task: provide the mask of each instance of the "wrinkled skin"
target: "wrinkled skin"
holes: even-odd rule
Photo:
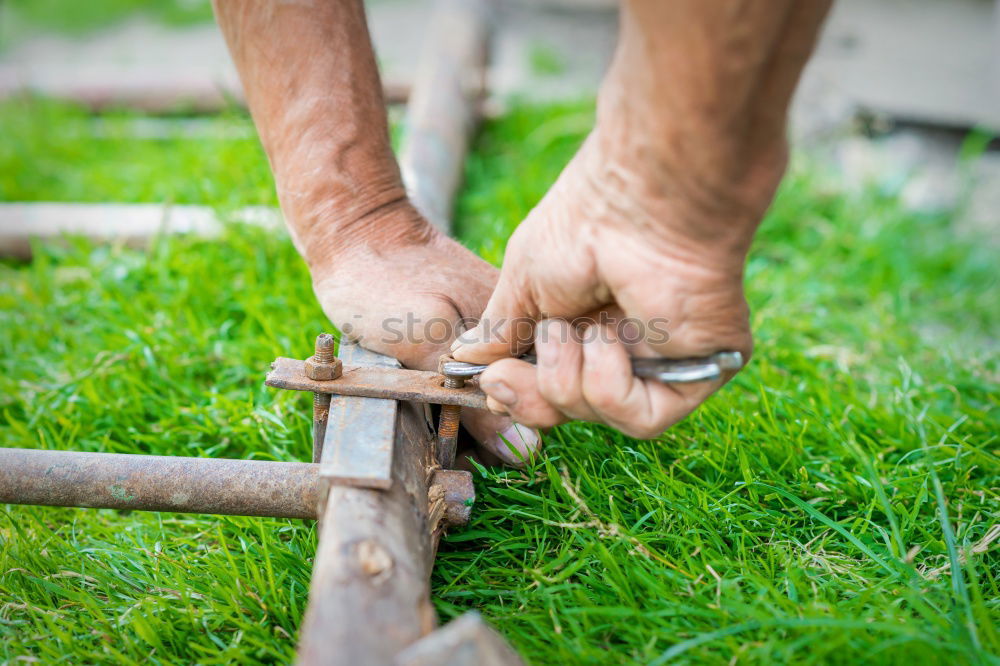
[[[752,342],[742,284],[746,250],[784,172],[787,155],[785,129],[788,104],[829,5],[828,1],[748,0],[715,3],[698,0],[622,0],[620,45],[598,96],[598,122],[583,147],[510,240],[501,273],[431,228],[408,203],[390,147],[377,72],[360,1],[261,3],[250,0],[215,1],[215,11],[241,76],[252,115],[271,163],[283,212],[298,248],[309,265],[317,297],[333,323],[366,347],[397,357],[410,368],[435,368],[438,356],[450,348],[457,359],[493,364],[480,379],[493,413],[464,410],[467,429],[492,453],[514,464],[540,444],[535,431],[512,428],[512,420],[542,428],[575,418],[607,423],[637,437],[653,437],[692,411],[726,380],[668,387],[632,378],[628,355],[686,357],[734,348],[749,358]],[[578,331],[582,320],[602,314],[665,322],[670,339],[620,340],[611,324]],[[409,316],[422,322],[440,318],[445,335],[396,340],[386,334],[386,324]],[[516,345],[513,326],[500,341],[484,334],[523,321],[530,335]],[[510,358],[534,342],[538,368]],[[450,343],[463,329],[457,322],[481,317],[484,323]],[[520,455],[511,452],[502,440],[510,440]]]
[[[423,220],[409,204],[404,202],[386,213],[421,231],[390,244],[372,243],[355,246],[328,262],[321,262],[313,272],[315,293],[324,311],[343,334],[370,349],[397,358],[405,367],[436,371],[439,357],[448,353],[454,337],[464,329],[463,322],[478,320],[496,283],[499,271],[453,240],[439,233]],[[539,441],[535,432],[528,428],[514,426],[509,417],[480,410],[462,409],[462,425],[481,445],[480,457],[486,461],[500,460],[513,465],[520,465],[533,453]],[[408,319],[416,323],[407,328]]]
[[[683,358],[737,349],[749,360],[752,340],[742,282],[745,259],[754,233],[775,192],[786,165],[785,117],[790,98],[827,9],[823,3],[634,2],[624,3],[619,48],[598,99],[598,124],[557,182],[510,238],[500,280],[477,330],[468,331],[452,348],[456,359],[493,364],[480,378],[491,409],[531,426],[547,427],[572,419],[605,422],[634,437],[653,438],[691,412],[735,373],[728,373],[718,380],[671,386],[632,377],[629,355]],[[670,339],[619,340],[614,325],[593,323],[601,311],[619,319],[630,316],[648,326],[666,320]],[[523,333],[506,327],[525,320],[536,323],[537,368],[509,357],[523,350]],[[591,326],[570,335],[585,316]]]
[[[742,288],[742,260],[731,258],[674,228],[643,222],[676,214],[669,198],[661,202],[648,195],[621,196],[631,176],[607,160],[594,142],[589,142],[510,240],[501,280],[484,317],[495,343],[455,345],[455,358],[478,362],[495,361],[480,379],[491,409],[533,426],[547,427],[572,419],[605,422],[634,437],[654,437],[687,414],[733,374],[716,381],[671,386],[632,377],[629,355],[678,358],[704,356],[723,349],[740,350],[748,360],[752,348],[748,311]],[[663,317],[670,338],[626,343],[618,341],[615,323],[625,316],[645,323]],[[521,351],[507,344],[517,338],[524,339],[524,332],[507,331],[502,322],[541,319],[534,341],[538,367],[506,357]],[[591,328],[574,331],[569,322],[585,317],[605,334]],[[484,331],[472,330],[463,339],[476,340]],[[600,310],[608,314],[609,323],[600,324]]]

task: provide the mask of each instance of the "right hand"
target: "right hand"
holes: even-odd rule
[[[484,312],[480,326],[463,335],[451,348],[456,360],[491,364],[479,379],[491,409],[527,425],[544,428],[573,419],[604,422],[632,436],[650,439],[681,419],[735,374],[731,372],[716,381],[668,385],[633,377],[629,355],[675,358],[703,356],[722,350],[738,350],[749,360],[752,342],[742,280],[745,251],[784,166],[783,154],[766,168],[763,191],[756,204],[736,211],[720,225],[715,211],[706,211],[669,174],[649,175],[609,157],[593,134],[545,197],[511,236],[498,284]],[[641,340],[621,340],[617,325],[625,316],[643,322],[645,334]],[[534,343],[537,360],[536,367],[512,358]],[[592,322],[581,331],[580,321]],[[656,334],[664,327],[670,336]]]

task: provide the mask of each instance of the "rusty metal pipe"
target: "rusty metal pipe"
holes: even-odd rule
[[[55,451],[9,448],[0,448],[0,503],[160,511],[315,519],[319,502],[319,465],[307,463]]]

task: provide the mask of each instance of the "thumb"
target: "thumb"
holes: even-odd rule
[[[535,309],[525,304],[518,294],[531,290],[515,289],[502,272],[497,286],[493,293],[477,326],[467,331],[457,338],[451,347],[452,356],[458,361],[486,364],[505,357],[517,356],[529,349],[533,344],[536,323],[538,319]]]

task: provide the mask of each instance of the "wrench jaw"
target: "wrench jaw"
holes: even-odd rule
[[[479,364],[474,364],[457,361],[449,356],[442,356],[439,365],[438,373],[444,376],[468,378],[477,376],[487,369],[489,365]]]

